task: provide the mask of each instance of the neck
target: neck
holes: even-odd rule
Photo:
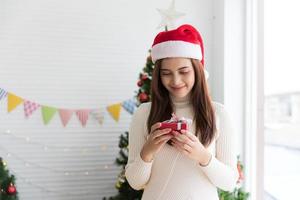
[[[185,107],[189,105],[190,103],[190,95],[188,95],[184,97],[175,97],[170,95],[170,98],[174,106],[178,108],[181,107]]]

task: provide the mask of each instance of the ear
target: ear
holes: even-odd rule
[[[208,71],[204,69],[204,72],[206,80],[208,80],[209,76],[209,75]]]

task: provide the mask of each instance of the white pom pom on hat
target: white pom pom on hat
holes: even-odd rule
[[[200,60],[204,68],[204,47],[202,38],[199,32],[193,26],[188,24],[184,24],[176,29],[168,31],[164,31],[157,34],[152,45],[151,54],[152,61],[154,64],[157,60],[165,58],[178,57],[191,58]],[[204,69],[206,79],[208,79],[209,73]]]

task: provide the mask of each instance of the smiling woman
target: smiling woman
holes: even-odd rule
[[[132,188],[139,190],[144,189],[142,200],[163,199],[179,200],[184,199],[197,199],[201,198],[214,200],[218,199],[217,187],[230,191],[234,189],[238,176],[236,165],[235,134],[228,113],[222,104],[212,101],[208,90],[204,67],[204,52],[202,39],[198,31],[191,25],[182,25],[176,29],[159,33],[154,40],[151,53],[152,60],[155,65],[152,76],[151,89],[151,103],[142,103],[133,116],[129,133],[129,153],[125,173],[127,179]],[[172,131],[167,128],[161,130],[161,122],[170,119],[174,112],[178,118],[193,119],[190,128],[186,130]]]

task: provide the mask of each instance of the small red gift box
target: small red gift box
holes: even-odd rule
[[[170,128],[175,131],[179,131],[180,133],[180,130],[186,130],[188,129],[188,125],[187,122],[181,121],[183,122],[179,121],[177,122],[162,122],[160,128],[158,129],[163,129]],[[172,132],[171,130],[170,132]]]
[[[191,124],[191,120],[190,119],[180,118],[180,119],[173,113],[171,118],[172,119],[161,122],[161,125],[159,129],[163,129],[170,128],[172,129],[169,133],[173,132],[171,131],[176,131],[180,132],[180,130],[188,130],[188,124]]]

